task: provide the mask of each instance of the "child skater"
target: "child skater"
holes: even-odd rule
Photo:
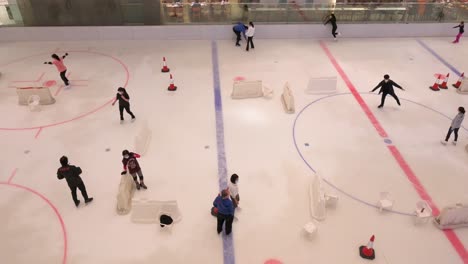
[[[335,42],[337,40],[336,36],[341,34],[337,31],[337,29],[336,18],[334,14],[335,13],[331,13],[328,18],[328,20],[323,24],[325,25],[329,23],[331,23],[332,27],[332,34],[334,38]]]
[[[249,51],[249,42],[251,48],[254,49],[253,37],[254,37],[255,32],[255,28],[253,22],[249,22],[249,25],[246,33],[247,39],[247,44],[246,51]]]
[[[72,198],[77,208],[79,206],[80,202],[77,197],[77,188],[80,190],[84,199],[86,204],[90,203],[94,199],[88,196],[85,185],[80,176],[82,172],[81,168],[73,165],[69,165],[67,156],[61,156],[60,161],[61,166],[57,172],[57,178],[60,180],[65,178],[69,187],[71,191]]]
[[[464,21],[461,21],[459,25],[452,28],[459,28],[459,34],[457,34],[456,39],[452,42],[454,43],[458,43],[460,39],[464,32]]]
[[[234,208],[238,208],[238,206],[240,199],[238,187],[239,176],[236,174],[232,174],[231,178],[230,176],[230,181],[228,185],[229,190],[231,198],[231,199],[233,202]]]
[[[143,175],[139,164],[136,158],[140,158],[140,155],[132,152],[127,151],[129,150],[125,150],[122,152],[123,158],[123,160],[122,160],[124,171],[120,174],[123,175],[127,174],[127,168],[134,180],[137,189],[140,190],[140,187],[144,189],[147,189],[147,187],[144,183]],[[138,182],[137,175],[139,178],[140,182]]]
[[[453,146],[457,144],[458,134],[459,129],[464,119],[465,110],[464,107],[459,107],[458,109],[458,113],[452,121],[451,125],[446,136],[445,141],[444,140],[440,142],[444,145],[446,145],[450,137],[452,132],[454,132],[455,137],[453,142]]]
[[[132,123],[135,119],[135,117],[134,115],[130,110],[129,96],[125,89],[123,87],[119,87],[117,91],[118,91],[117,95],[112,104],[112,107],[116,102],[118,99],[119,103],[120,121],[121,125],[124,121],[123,112],[124,108],[128,114],[132,117]]]
[[[54,60],[51,62],[44,62],[44,64],[48,64],[52,65],[52,64],[56,66],[57,70],[60,72],[60,76],[66,86],[69,87],[69,81],[66,76],[67,68],[64,64],[63,59],[65,59],[68,55],[68,53],[64,53],[66,54],[61,58],[56,54],[52,54],[51,56]]]
[[[382,93],[381,102],[381,103],[378,107],[378,108],[382,108],[383,107],[385,102],[385,98],[387,95],[391,95],[397,102],[398,105],[401,105],[399,99],[396,95],[394,91],[393,86],[395,86],[404,91],[404,89],[396,83],[390,79],[388,74],[384,74],[384,80],[379,83],[371,92],[373,92],[380,87],[381,87],[379,94]]]

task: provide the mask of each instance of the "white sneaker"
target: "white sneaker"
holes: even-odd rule
[[[335,36],[334,41],[337,41],[337,38]]]
[[[132,124],[134,122],[136,118],[132,118],[131,120]]]
[[[446,145],[448,143],[446,141],[442,140],[441,139],[441,143],[442,145]]]
[[[123,124],[124,122],[124,120],[120,120],[120,124]]]
[[[341,32],[337,32],[337,35],[340,36],[342,35]]]
[[[457,145],[457,142],[455,141],[452,142],[453,145]]]

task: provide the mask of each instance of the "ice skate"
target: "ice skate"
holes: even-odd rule
[[[80,204],[80,200],[79,199],[76,203],[75,201],[75,206],[78,208]]]
[[[457,145],[457,141],[453,141],[452,143],[455,147]]]
[[[131,120],[132,124],[134,122],[136,118],[134,116]]]
[[[87,204],[93,201],[93,200],[92,196],[90,199],[89,197],[86,201],[85,199],[85,204]]]
[[[379,105],[378,108],[382,108],[383,106],[384,105]]]
[[[146,191],[147,187],[142,181],[140,184],[141,188],[145,189]]]
[[[140,190],[140,184],[137,182],[135,182],[136,186],[136,189],[139,190]]]
[[[442,145],[446,145],[448,143],[446,141],[442,140],[441,139],[441,143]]]

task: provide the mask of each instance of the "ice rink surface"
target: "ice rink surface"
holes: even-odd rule
[[[461,129],[458,146],[440,145],[459,106],[468,107],[468,96],[459,94],[452,88],[436,92],[430,90],[435,74],[450,74],[449,86],[459,77],[455,74],[468,70],[468,42],[452,45],[450,38],[415,39],[342,39],[337,42],[312,40],[255,40],[256,49],[246,52],[229,41],[130,41],[1,43],[0,48],[0,142],[3,152],[0,162],[0,263],[80,264],[219,263],[259,264],[274,258],[288,264],[329,263],[368,263],[358,256],[358,246],[366,244],[373,233],[376,237],[375,246],[377,258],[372,262],[381,264],[446,263],[467,263],[468,228],[445,233],[430,223],[417,226],[413,224],[415,204],[426,194],[439,209],[457,202],[468,202],[468,155],[463,148],[468,144],[467,121]],[[117,189],[120,180],[122,149],[133,151],[135,138],[146,122],[153,133],[149,150],[140,160],[148,191],[137,191],[135,198],[178,201],[183,217],[170,233],[161,232],[158,225],[133,224],[128,216],[118,216],[115,209]],[[226,165],[227,175],[238,173],[242,209],[236,212],[232,238],[233,247],[222,248],[229,239],[216,233],[216,219],[210,215],[210,207],[219,189],[218,166]],[[301,227],[311,221],[308,190],[315,170],[330,184],[324,184],[324,189],[339,196],[337,207],[330,210],[325,221],[317,222],[318,232],[313,239],[306,239]],[[55,178],[61,155],[68,155],[70,163],[83,168],[82,178],[95,202],[76,209],[65,181]],[[40,86],[49,81],[57,82],[50,89],[58,102],[43,107],[41,112],[30,112],[27,106],[18,106],[15,86]],[[249,80],[261,80],[275,92],[272,98],[232,100],[230,96],[234,79],[239,77]],[[381,97],[368,92],[387,74],[407,91],[395,89],[402,102],[401,107],[389,96],[383,109],[377,109]],[[127,114],[125,124],[119,124],[118,106],[111,107],[110,102],[119,86],[127,87],[136,121],[131,123]],[[338,76],[337,93],[314,95],[306,93],[308,78]],[[64,88],[55,67],[43,64],[53,52],[70,54],[65,60],[72,84],[70,88]],[[289,82],[295,97],[296,114],[285,114],[279,98],[285,82]],[[390,191],[395,201],[394,212],[380,212],[374,207],[383,191]],[[168,93],[169,75],[160,71],[164,55],[179,90]],[[214,102],[217,88],[221,91],[221,105]],[[383,137],[376,128],[384,129]]]

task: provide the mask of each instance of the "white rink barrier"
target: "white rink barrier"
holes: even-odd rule
[[[262,81],[258,80],[256,81],[234,81],[233,86],[233,88],[231,96],[232,99],[239,99],[254,98],[263,97],[264,95]]]
[[[458,93],[463,94],[468,94],[468,83],[467,78],[463,78],[462,81],[461,85],[460,86],[457,90]]]
[[[320,94],[335,93],[337,89],[337,78],[338,77],[335,76],[331,77],[326,77],[310,78],[308,84],[306,91],[306,93],[311,94]]]
[[[314,174],[313,178],[309,188],[310,208],[310,212],[312,217],[316,220],[321,221],[325,220],[326,216],[326,207],[332,207],[336,206],[338,200],[338,196],[330,194],[325,193],[322,184],[322,178],[318,174]]]
[[[130,174],[126,174],[121,176],[121,180],[119,185],[117,197],[117,205],[116,209],[118,214],[121,215],[125,215],[129,213],[131,209],[132,201],[131,203],[136,188],[135,183],[131,175]]]
[[[466,204],[457,203],[456,205],[446,207],[442,209],[440,215],[434,218],[434,222],[437,227],[441,229],[452,229],[462,227],[468,227],[468,205]]]
[[[295,112],[295,108],[294,97],[290,88],[290,86],[288,82],[286,82],[283,89],[283,94],[281,95],[281,99],[285,112],[291,114]]]
[[[152,132],[149,128],[147,122],[146,123],[145,121],[140,130],[135,138],[135,152],[143,156],[144,155],[146,154],[149,148],[152,137]]]
[[[132,208],[131,221],[135,223],[141,223],[146,224],[159,223],[160,216],[163,214],[170,216],[173,220],[173,223],[179,222],[182,218],[178,205],[177,201],[174,200],[170,201],[160,201],[152,200],[141,199],[137,200],[132,200]]]
[[[53,97],[48,87],[17,87],[16,90],[18,97],[18,104],[21,105],[28,105],[28,101],[30,97],[35,95],[39,96],[40,99],[39,104],[42,105],[47,105],[54,104],[56,101]]]

